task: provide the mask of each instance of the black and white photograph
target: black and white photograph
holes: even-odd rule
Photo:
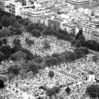
[[[99,99],[99,0],[0,0],[0,99]]]

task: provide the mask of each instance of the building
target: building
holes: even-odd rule
[[[3,10],[4,10],[4,6],[5,4],[4,0],[0,0],[0,9]]]
[[[9,4],[5,6],[5,11],[15,15],[20,15],[20,10],[22,6],[23,5],[19,2],[13,2],[9,3]]]
[[[93,32],[92,27],[91,27],[85,26],[87,27],[83,27],[83,34],[87,42],[87,40],[93,40],[93,34],[94,30]],[[95,28],[94,27],[94,29],[95,29]]]
[[[52,28],[56,30],[60,29],[60,21],[62,20],[60,20],[56,18],[56,19],[53,20],[49,19],[48,22],[48,27]]]
[[[91,10],[94,6],[95,7],[99,5],[99,0],[66,0],[66,2],[71,4],[74,5],[75,9],[83,7],[81,8],[91,8]]]
[[[96,29],[93,33],[93,40],[95,40],[98,44],[99,42],[99,29]]]

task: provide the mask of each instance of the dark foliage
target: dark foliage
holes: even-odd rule
[[[1,39],[0,42],[0,47],[1,47],[3,43]]]
[[[54,76],[54,72],[53,71],[49,71],[48,76],[51,78],[55,77]]]
[[[2,39],[3,44],[5,44],[6,46],[7,42],[7,39],[3,38],[5,39]]]
[[[46,62],[45,60],[47,66],[49,67],[50,66],[56,65],[58,62],[57,58],[51,57],[50,58],[46,58]]]
[[[42,63],[43,59],[40,57],[38,57],[34,59],[34,62],[38,63]]]
[[[11,54],[11,50],[10,46],[6,45],[5,46],[1,46],[0,49],[0,51],[4,54],[6,59],[8,59],[9,58]]]
[[[90,97],[96,99],[94,98],[99,98],[99,85],[92,85],[86,88],[86,92]]]
[[[17,50],[21,50],[22,48],[20,41],[21,43],[20,39],[16,38],[15,38],[13,42],[14,46]]]
[[[17,21],[18,20],[22,20],[22,17],[20,16],[16,16]]]
[[[5,87],[4,82],[4,81],[0,79],[0,89],[1,89]]]
[[[20,68],[16,65],[14,66],[12,66],[8,68],[8,73],[11,74],[18,75],[19,74]]]
[[[26,58],[27,60],[31,60],[37,58],[38,56],[37,55],[33,55],[29,50],[21,48],[23,49],[20,50],[26,54]]]
[[[28,62],[27,72],[32,71],[34,75],[38,73],[39,72],[37,64],[36,64],[31,61]]]
[[[0,21],[2,26],[7,27],[11,25],[14,25],[16,21],[15,18],[16,17],[10,16],[10,17],[6,15],[3,15]]]
[[[16,60],[14,61],[26,60],[26,54],[25,53],[21,51],[17,51],[17,52],[11,55],[11,59]]]
[[[57,59],[57,63],[60,63],[61,62],[60,55],[56,53],[51,55],[53,56],[51,57],[53,57]]]
[[[35,37],[40,37],[41,35],[41,34],[40,30],[36,29],[34,29],[29,33],[33,34],[31,35]]]
[[[21,29],[19,28],[15,28],[15,35],[21,35],[22,33]]]
[[[35,24],[31,23],[29,24],[28,24],[26,28],[28,32],[32,32],[33,28],[34,30],[34,25]]]
[[[5,56],[4,54],[5,53],[0,52],[0,63],[7,58]]]

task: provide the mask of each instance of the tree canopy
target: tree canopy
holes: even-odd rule
[[[98,98],[99,99],[99,85],[90,85],[90,86],[86,88],[86,92],[90,97],[96,99],[94,98]]]

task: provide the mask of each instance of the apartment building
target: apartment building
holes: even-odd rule
[[[19,2],[11,2],[8,4],[6,4],[5,9],[5,11],[11,13],[15,15],[20,15],[20,10],[22,6],[23,5]]]
[[[52,28],[56,30],[60,29],[60,24],[62,20],[59,18],[57,18],[56,16],[48,20],[48,27]]]
[[[4,10],[4,6],[5,4],[4,0],[0,0],[0,9],[3,10]]]
[[[82,7],[83,8],[91,8],[91,10],[94,6],[95,7],[99,5],[99,0],[66,0],[66,2],[71,4],[74,5],[75,9]]]

